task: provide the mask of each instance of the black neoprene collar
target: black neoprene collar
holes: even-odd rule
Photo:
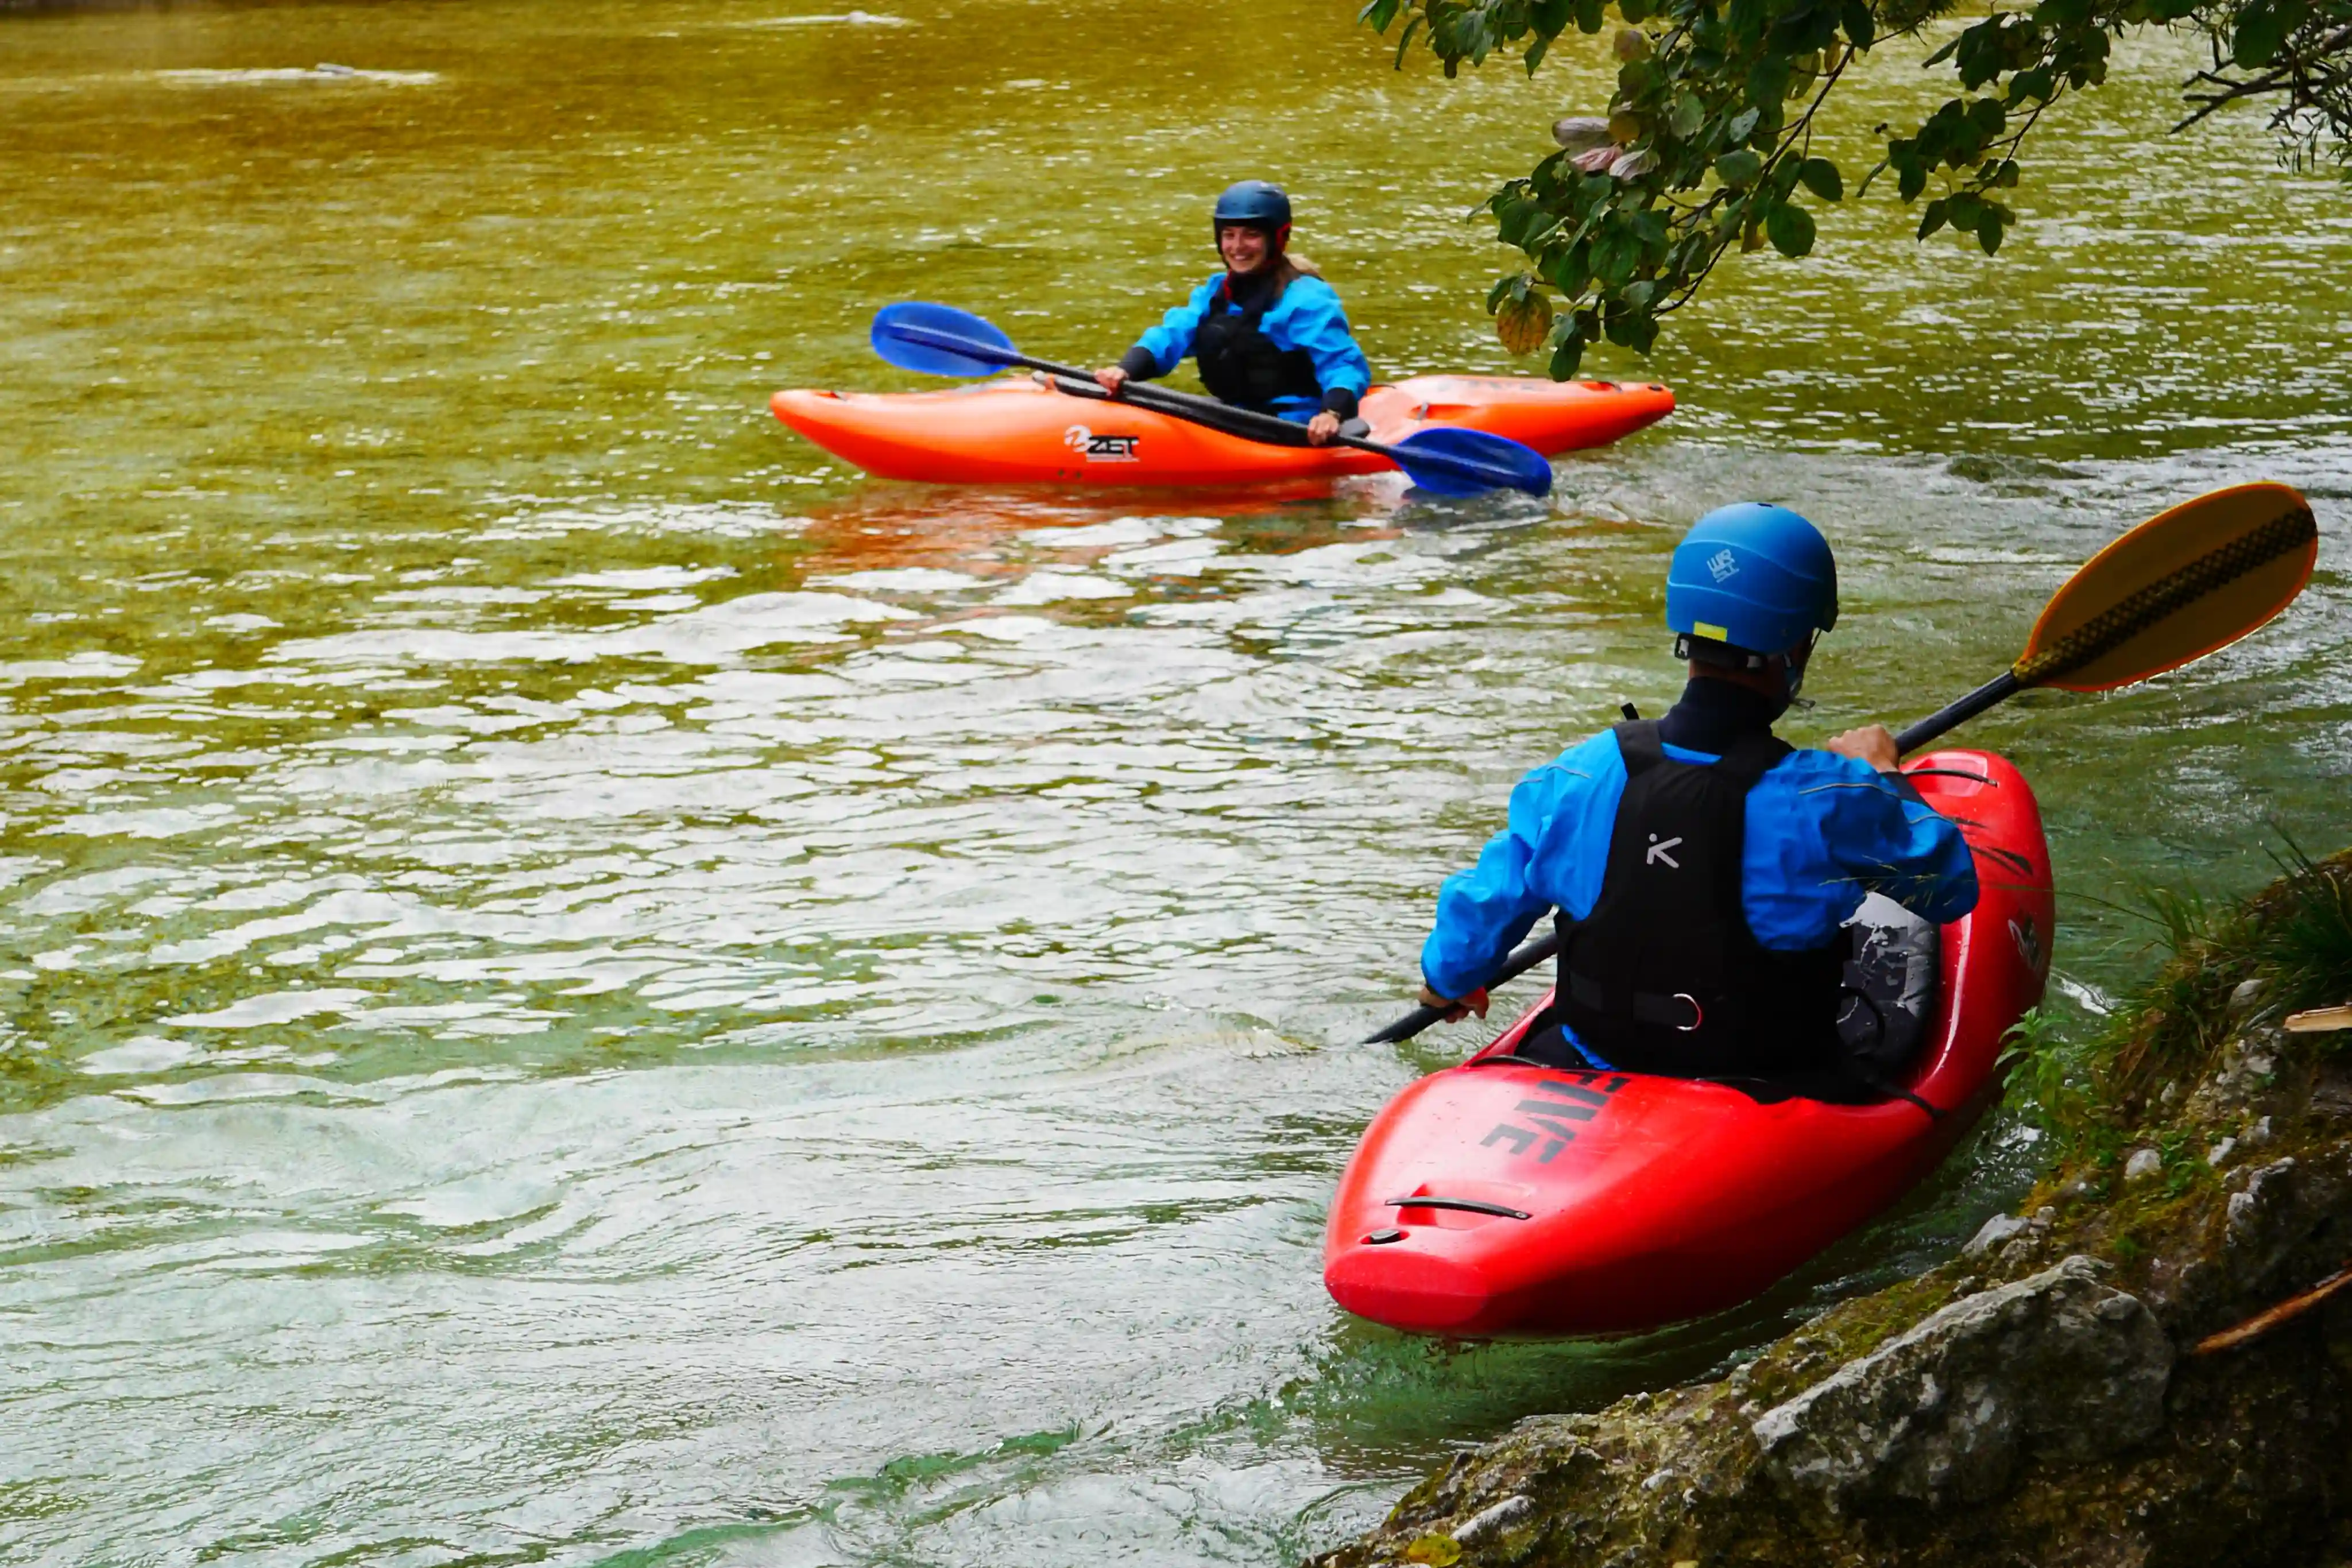
[[[1704,675],[1690,678],[1679,701],[1660,719],[1659,737],[1666,744],[1718,756],[1726,752],[1737,738],[1768,733],[1784,707],[1767,696],[1744,685]]]

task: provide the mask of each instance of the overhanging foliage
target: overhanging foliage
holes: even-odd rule
[[[1588,344],[1601,340],[1646,353],[1666,315],[1688,302],[1731,246],[1804,256],[1816,241],[1815,210],[1889,182],[1901,203],[1921,206],[1919,238],[1948,229],[1992,254],[2016,218],[2002,195],[2020,182],[2020,148],[2053,101],[2105,81],[2112,40],[2138,26],[2196,27],[2210,40],[2213,66],[2185,84],[2186,125],[2241,99],[2266,103],[2292,162],[2352,164],[2352,0],[2053,0],[1992,11],[1927,56],[1927,64],[1950,69],[1958,91],[1914,126],[1878,128],[1884,155],[1856,181],[1812,147],[1814,121],[1858,57],[1909,39],[1956,5],[1945,0],[1618,0],[1618,85],[1607,115],[1561,120],[1553,129],[1561,149],[1489,198],[1502,240],[1528,255],[1532,269],[1499,280],[1488,299],[1503,342],[1517,353],[1549,346],[1552,376],[1573,376]],[[1603,0],[1370,0],[1362,16],[1383,34],[1400,23],[1397,60],[1420,38],[1451,74],[1516,49],[1531,75],[1563,32],[1600,33],[1610,22]]]

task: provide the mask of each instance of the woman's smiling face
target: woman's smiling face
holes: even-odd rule
[[[1221,255],[1230,271],[1238,275],[1251,274],[1265,266],[1272,253],[1271,240],[1265,229],[1247,224],[1226,224],[1219,226],[1217,237]]]

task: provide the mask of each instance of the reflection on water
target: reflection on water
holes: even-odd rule
[[[2079,997],[2131,971],[2130,925],[2084,897],[2181,867],[2242,886],[2281,831],[2336,841],[2347,747],[2343,393],[2320,374],[2339,330],[2299,278],[2334,276],[2352,246],[2329,190],[2263,176],[2170,186],[2138,137],[2173,66],[2150,57],[2050,165],[2091,217],[2032,219],[1995,269],[1854,218],[1818,267],[1743,269],[1662,364],[1685,412],[1622,448],[1564,462],[1553,500],[1431,501],[1375,479],[1315,496],[1015,496],[854,483],[761,412],[775,383],[898,384],[862,350],[864,316],[898,294],[978,302],[1043,348],[1117,342],[1206,259],[1194,210],[1250,136],[1318,215],[1315,243],[1384,370],[1498,366],[1475,305],[1495,257],[1456,221],[1556,99],[1598,91],[1599,57],[1534,85],[1391,75],[1339,13],[1278,11],[1314,48],[1244,68],[1196,13],[926,5],[896,27],[751,6],[500,4],[15,19],[0,26],[0,538],[14,641],[0,663],[0,1553],[12,1562],[1276,1563],[1371,1516],[1445,1443],[1708,1369],[1827,1297],[1918,1266],[2013,1189],[2031,1145],[1996,1127],[1904,1211],[1740,1313],[1628,1343],[1441,1347],[1339,1318],[1316,1279],[1322,1207],[1358,1129],[1402,1082],[1459,1053],[1469,1030],[1371,1051],[1347,1043],[1403,1005],[1429,894],[1492,827],[1517,773],[1635,702],[1668,701],[1658,581],[1677,528],[1734,495],[1797,501],[1835,538],[1849,604],[1799,737],[1925,712],[2006,664],[2048,590],[2119,527],[2210,486],[2263,476],[2305,486],[2329,532],[2314,592],[2263,639],[2128,695],[2024,698],[1974,727],[2036,780],[2063,881],[2061,967]],[[2263,332],[2185,334],[2261,305]]]

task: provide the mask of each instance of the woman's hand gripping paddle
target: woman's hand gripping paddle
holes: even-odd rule
[[[2042,686],[2085,692],[2116,689],[2179,667],[2238,642],[2275,617],[2300,593],[2314,570],[2318,549],[2315,518],[2303,495],[2284,485],[2259,483],[2214,491],[2147,520],[2110,544],[2076,571],[2049,601],[2030,634],[2025,650],[2005,673],[1895,737],[1898,753],[1913,750],[2020,691]],[[1492,989],[1557,953],[1556,934],[1516,950],[1486,988]],[[1367,1040],[1368,1044],[1407,1040],[1443,1018],[1445,1009],[1423,1006]]]
[[[1089,371],[1023,355],[1003,331],[982,318],[943,305],[910,302],[887,306],[875,317],[870,338],[877,354],[894,366],[921,373],[968,378],[989,375],[1010,366],[1033,369],[1094,387]],[[1336,436],[1333,443],[1381,455],[1394,463],[1416,485],[1435,494],[1461,497],[1505,487],[1540,497],[1549,492],[1553,476],[1548,460],[1530,447],[1492,433],[1450,427],[1434,427],[1416,432],[1394,445],[1348,435]],[[1243,438],[1288,445],[1301,444],[1301,427],[1286,420],[1146,383],[1130,383],[1118,393],[1118,400]]]

